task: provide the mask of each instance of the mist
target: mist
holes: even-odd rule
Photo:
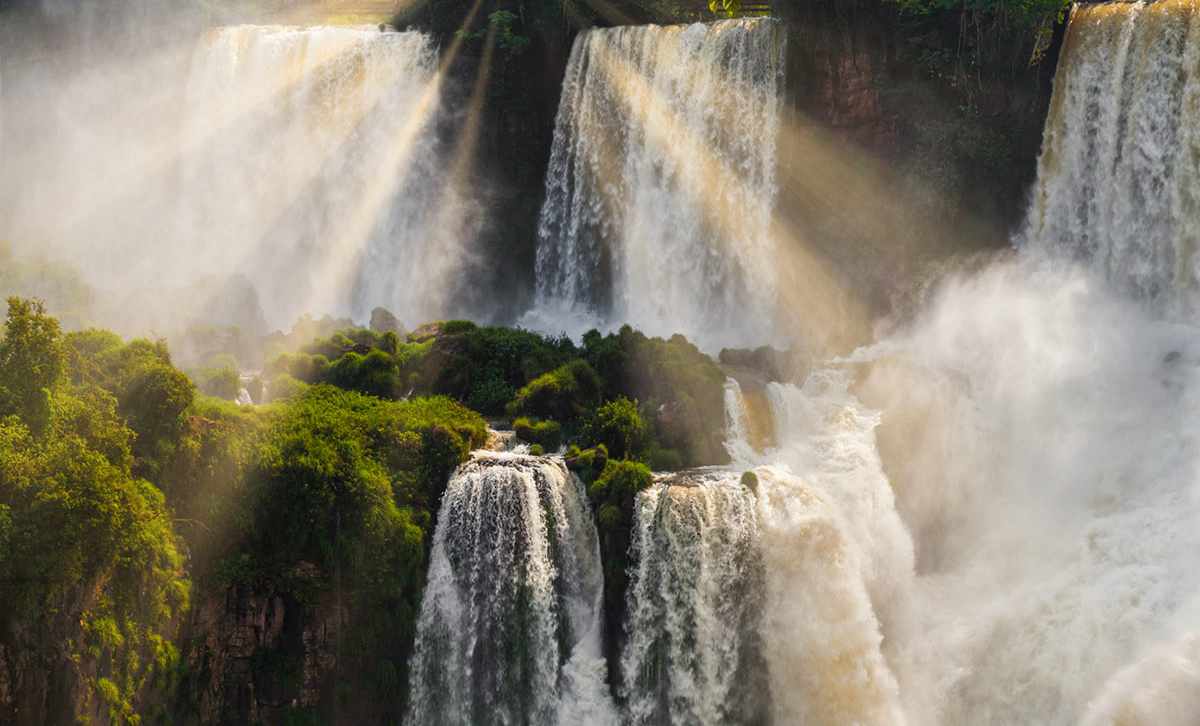
[[[195,4],[46,4],[5,9],[4,58],[0,236],[20,259],[46,260],[75,271],[90,290],[92,306],[76,312],[51,299],[51,309],[130,334],[174,335],[192,325],[236,326],[252,336],[290,327],[304,313],[367,322],[374,307],[384,307],[412,326],[427,320],[482,313],[463,301],[462,288],[478,264],[471,243],[477,231],[481,194],[464,187],[465,175],[443,184],[441,172],[455,148],[445,143],[444,129],[463,120],[442,110],[444,103],[462,103],[430,35],[371,25],[309,28],[238,24],[232,19],[289,17]]]
[[[344,4],[45,0],[0,4],[0,292],[14,296],[0,342],[0,716],[23,724],[164,714],[183,722],[646,724],[1056,724],[1186,726],[1200,721],[1200,342],[1195,194],[1200,27],[1195,3],[1173,0],[1048,10],[1036,32],[1060,54],[1027,207],[1001,246],[984,211],[953,209],[945,194],[802,108],[791,95],[834,93],[788,81],[790,42],[815,42],[760,6],[676,12],[692,24],[633,24],[623,8],[514,3]],[[542,135],[540,197],[511,204],[497,148]],[[853,77],[857,113],[880,102],[851,50],[836,71]],[[558,53],[545,99],[513,80]],[[537,104],[558,108],[538,129]]]

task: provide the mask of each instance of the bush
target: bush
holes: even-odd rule
[[[286,373],[281,373],[274,378],[266,385],[265,396],[268,402],[285,401],[294,398],[302,393],[307,388],[307,384]]]
[[[577,420],[598,404],[604,384],[586,361],[577,359],[536,378],[522,388],[509,406],[509,413],[513,415],[529,415],[555,419],[566,422]]]
[[[540,421],[532,420],[526,417],[516,419],[513,424],[516,435],[518,439],[527,443],[541,445],[545,450],[554,451],[559,449],[562,443],[562,427],[554,421]]]
[[[605,336],[591,330],[584,337],[584,357],[602,376],[607,400],[623,396],[641,401],[644,409],[654,413],[646,423],[647,435],[655,445],[679,452],[685,467],[728,463],[728,454],[724,447],[724,394],[725,374],[715,362],[679,334],[667,340],[648,337],[624,325],[617,334]]]
[[[226,366],[225,367],[205,369],[197,374],[197,381],[199,390],[207,395],[231,401],[237,399],[241,388],[240,376],[235,368]]]
[[[434,525],[434,514],[451,472],[468,457],[471,448],[484,444],[487,428],[481,416],[442,396],[395,402],[318,384],[279,409],[248,475],[248,516],[220,570],[230,583],[287,594],[306,604],[315,604],[337,585],[347,607],[344,662],[338,668],[356,683],[375,683],[380,699],[407,680],[407,666],[425,579],[426,547]],[[393,675],[378,681],[380,668]]]
[[[577,446],[573,446],[566,456],[566,463],[569,469],[575,473],[585,484],[589,484],[595,480],[605,468],[608,462],[608,451],[603,443],[595,447],[581,451]]]
[[[631,522],[634,502],[637,493],[651,485],[653,476],[649,468],[639,462],[610,459],[597,479],[589,486],[589,496],[595,503],[613,505],[619,507],[623,514],[625,523]]]
[[[57,385],[65,370],[65,357],[59,325],[56,319],[46,314],[44,305],[40,302],[11,297],[8,301],[8,315],[4,337],[0,342],[0,415],[14,414],[20,416],[34,431],[40,431],[48,424],[51,414],[50,390]]]
[[[530,455],[535,456],[545,456],[545,450],[541,444],[531,444],[529,451]]]
[[[652,470],[661,472],[670,471],[677,471],[686,468],[682,456],[677,450],[653,446],[647,450],[644,459],[647,464]]]
[[[645,442],[647,431],[638,409],[638,403],[623,396],[599,406],[595,411],[586,425],[583,436],[589,443],[603,443],[614,458],[622,459],[631,457],[642,448]]]
[[[526,330],[494,327],[477,327],[471,324],[442,323],[435,339],[428,341],[432,348],[428,354],[429,360],[420,372],[421,384],[426,389],[462,400],[473,400],[487,406],[488,413],[500,413],[518,389],[536,377],[569,361],[575,356],[575,347],[568,338],[548,339]],[[498,401],[502,395],[506,396],[503,402]]]
[[[483,413],[496,415],[504,412],[507,405],[516,394],[516,389],[505,381],[498,371],[494,369],[487,369],[481,377],[474,383],[467,400],[467,404],[473,409]]]

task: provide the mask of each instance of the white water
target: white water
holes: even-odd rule
[[[434,130],[436,118],[435,50],[428,36],[418,33],[380,33],[377,29],[240,26],[217,31],[197,47],[187,90],[183,180],[181,192],[181,235],[189,236],[202,269],[240,270],[257,289],[269,321],[286,325],[308,310],[366,319],[373,305],[383,305],[409,320],[423,320],[441,311],[443,273],[452,251],[431,252],[426,217],[438,161]],[[372,208],[376,185],[391,185]],[[392,148],[402,142],[411,148],[391,159]]]
[[[1196,309],[1194,173],[1195,15],[1192,2],[1077,8],[1061,65],[1031,221],[1020,258],[944,279],[915,319],[884,340],[812,375],[802,387],[769,386],[779,446],[756,453],[745,440],[737,388],[729,385],[731,453],[740,466],[759,465],[758,527],[768,590],[762,630],[774,718],[783,723],[1182,725],[1200,723],[1200,569],[1200,329],[1177,321]]]
[[[753,495],[739,483],[736,473],[716,471],[663,476],[637,498],[631,558],[634,563],[628,594],[627,639],[621,661],[627,723],[651,725],[668,723],[745,724],[760,722],[767,702],[758,627],[764,595]]]
[[[556,332],[582,333],[587,327],[629,323],[653,336],[683,333],[706,349],[775,339],[776,283],[770,227],[776,195],[775,171],[783,56],[782,35],[771,20],[739,20],[688,26],[647,26],[589,30],[577,38],[564,80],[541,219],[537,257],[537,303],[525,323]]]
[[[771,382],[767,391],[780,440],[778,448],[759,453],[736,439],[742,427],[730,427],[735,466],[753,468],[758,480],[756,510],[767,589],[761,628],[769,677],[773,722],[891,724],[906,722],[897,669],[906,672],[906,657],[883,639],[886,629],[892,634],[906,630],[913,566],[912,544],[894,506],[893,495],[876,450],[874,433],[879,414],[864,408],[847,390],[849,378],[838,370],[815,371],[802,387]],[[735,389],[728,388],[732,422],[738,419],[740,406]]]
[[[1167,0],[1163,2],[1081,6],[1075,7],[1055,80],[1055,89],[1027,234],[1029,246],[1085,262],[1134,295],[1180,315],[1195,314],[1200,281],[1200,258],[1195,255],[1200,238],[1200,132],[1195,120],[1200,112],[1200,19],[1192,0]]]
[[[616,724],[615,713],[605,682],[606,669],[601,650],[601,603],[603,582],[597,535],[583,487],[558,457],[532,457],[518,454],[478,452],[453,475],[441,503],[411,669],[411,699],[407,722],[425,724]]]
[[[303,312],[367,320],[373,307],[384,305],[410,324],[451,314],[460,271],[466,266],[461,198],[441,191],[441,151],[436,137],[443,91],[432,38],[419,32],[380,32],[376,27],[292,27],[245,25],[216,29],[199,38],[187,33],[154,54],[108,61],[103,53],[81,70],[31,64],[18,88],[20,109],[6,109],[23,146],[0,166],[0,188],[8,192],[0,234],[18,248],[68,260],[99,290],[94,319],[124,331],[175,331],[197,318],[207,324],[238,324],[252,334],[290,326]]]

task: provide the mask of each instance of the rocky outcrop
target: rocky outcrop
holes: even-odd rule
[[[260,592],[236,585],[196,603],[182,649],[187,674],[182,685],[179,720],[202,724],[235,723],[283,723],[300,714],[328,714],[332,706],[333,677],[337,668],[339,619],[337,608],[331,602],[320,605],[304,604],[292,593],[276,590]]]

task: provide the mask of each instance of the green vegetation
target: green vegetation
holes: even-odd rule
[[[421,326],[402,339],[394,334],[352,328],[301,346],[297,352],[280,355],[267,365],[268,394],[272,401],[292,397],[306,384],[327,384],[383,398],[445,395],[484,415],[524,419],[517,428],[520,439],[555,451],[564,441],[590,447],[603,442],[616,458],[632,458],[659,468],[673,469],[728,461],[723,444],[724,374],[716,363],[680,335],[667,340],[646,337],[627,326],[615,334],[588,333],[579,347],[567,338],[548,337],[520,329],[478,326],[466,321],[447,321]]]
[[[315,606],[330,594],[344,602],[344,612],[337,618],[341,652],[345,653],[338,677],[351,679],[393,718],[399,717],[402,697],[389,705],[387,696],[403,693],[425,575],[427,542],[431,536],[435,510],[451,471],[486,439],[486,426],[480,417],[445,397],[393,402],[325,385],[313,386],[278,414],[247,476],[249,516],[220,568],[225,582],[264,591],[286,591],[302,605]],[[348,702],[339,704],[339,711],[354,707]]]
[[[241,388],[240,377],[236,368],[229,366],[205,369],[197,375],[197,386],[203,394],[227,400],[236,400]]]
[[[19,667],[30,699],[54,682],[81,695],[59,705],[17,701],[15,707],[57,722],[99,712],[118,724],[169,718],[176,708],[189,709],[211,673],[191,667],[216,658],[207,640],[176,642],[194,600],[222,602],[229,592],[282,598],[305,620],[322,618],[335,624],[341,658],[330,666],[356,686],[319,693],[319,705],[295,713],[324,714],[336,698],[339,714],[360,711],[363,719],[395,720],[402,711],[408,658],[425,577],[426,549],[442,492],[452,470],[487,439],[483,418],[452,399],[437,396],[398,401],[349,389],[392,394],[392,359],[411,348],[391,333],[324,340],[312,357],[342,349],[326,373],[346,389],[323,383],[305,385],[283,373],[271,383],[278,404],[246,408],[198,392],[160,341],[125,341],[110,332],[91,329],[65,335],[40,303],[13,298],[0,347],[0,582],[4,595],[0,616],[0,659],[21,653]],[[310,648],[296,633],[277,642],[250,643],[258,685],[297,698],[305,685],[298,658]],[[217,360],[211,370],[232,372],[232,362]]]
[[[582,360],[574,360],[536,378],[520,389],[507,407],[508,413],[543,416],[564,421],[576,421],[598,405],[601,399],[603,383],[588,363]]]
[[[554,421],[541,421],[524,417],[514,420],[513,427],[517,438],[524,442],[541,446],[544,450],[557,451],[563,442],[562,427]]]
[[[136,722],[136,702],[142,693],[169,680],[179,655],[171,641],[176,617],[188,607],[190,587],[163,493],[133,473],[130,443],[137,435],[118,414],[118,405],[109,393],[90,382],[75,383],[85,376],[71,361],[57,321],[47,315],[41,303],[11,298],[0,354],[0,546],[0,579],[4,602],[0,612],[0,650],[27,657],[41,666],[31,668],[16,704],[34,714],[40,705],[21,701],[36,696],[38,686],[61,678],[78,683],[82,703],[58,705],[67,721],[71,711],[97,708],[116,723]]]
[[[392,320],[385,331],[344,328],[274,357],[264,373],[269,404],[243,407],[231,402],[241,384],[233,351],[211,351],[190,378],[175,366],[165,341],[121,338],[98,328],[66,334],[39,302],[12,299],[0,349],[0,575],[6,607],[0,611],[0,653],[38,653],[19,666],[30,683],[65,683],[84,695],[64,705],[71,713],[48,713],[45,704],[17,704],[58,722],[101,711],[119,723],[205,717],[194,711],[210,684],[228,676],[223,642],[211,639],[212,629],[235,628],[236,609],[278,602],[282,629],[242,644],[254,689],[278,695],[285,717],[320,720],[333,711],[361,721],[397,720],[404,708],[407,671],[438,506],[451,472],[488,438],[483,414],[517,416],[512,426],[537,456],[569,444],[568,464],[588,485],[603,542],[609,610],[620,613],[635,495],[651,483],[650,467],[709,463],[706,428],[723,429],[721,369],[681,337],[653,340],[626,328],[611,336],[589,333],[583,344],[524,331],[451,321],[423,326],[401,338]],[[232,694],[219,694],[207,718],[225,712]],[[317,663],[318,692],[303,664]],[[308,627],[328,634],[314,642]]]
[[[647,434],[645,424],[639,412],[637,402],[624,397],[619,397],[602,405],[596,409],[585,429],[584,438],[591,442],[604,445],[615,458],[623,459],[635,455],[642,450]]]
[[[607,628],[619,633],[625,603],[631,564],[629,557],[637,493],[652,485],[653,478],[649,468],[638,462],[610,460],[601,446],[594,451],[591,469],[582,471],[582,477],[595,473],[595,466],[600,465],[600,473],[590,485],[588,491],[596,517],[601,557],[604,573],[604,610]],[[608,656],[611,663],[617,654],[616,638],[608,643]]]
[[[638,462],[613,460],[609,459],[598,478],[589,487],[589,496],[597,508],[602,526],[612,526],[621,523],[628,525],[632,523],[629,519],[637,493],[648,487],[652,481],[652,474],[648,467]]]

